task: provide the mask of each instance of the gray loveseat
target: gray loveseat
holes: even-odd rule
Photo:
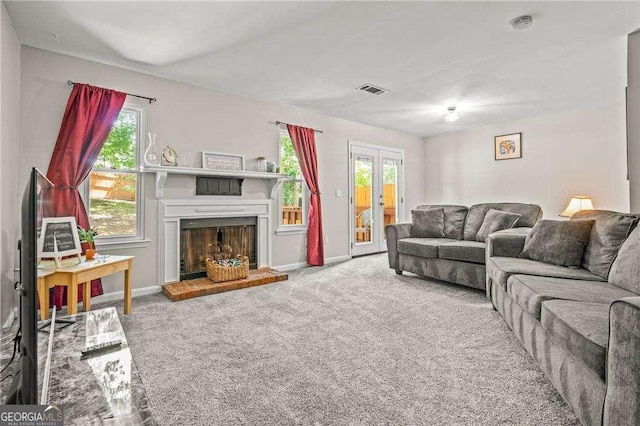
[[[595,220],[582,260],[582,267],[572,268],[521,258],[526,235],[491,234],[487,239],[487,296],[528,351],[584,424],[593,425],[640,425],[640,228],[635,228],[638,216],[606,211],[578,212],[572,219]],[[610,242],[624,241],[621,247]]]
[[[443,209],[444,217],[444,238],[411,238],[411,223],[392,224],[385,227],[385,232],[388,250],[389,266],[399,274],[405,271],[432,278],[480,289],[485,289],[486,278],[485,259],[486,242],[476,241],[476,237],[487,213],[490,209],[519,214],[519,218],[512,229],[498,232],[525,236],[531,228],[542,216],[542,210],[538,205],[515,203],[487,203],[474,205],[470,207],[454,205],[423,205],[416,207],[416,210],[424,210]]]

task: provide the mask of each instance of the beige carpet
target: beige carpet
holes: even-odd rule
[[[398,276],[387,266],[386,254],[365,257],[335,265],[291,271],[289,281],[172,303],[160,294],[134,299],[132,316],[120,316],[158,423],[166,425],[297,424],[502,424],[534,425],[547,424],[578,424],[577,419],[487,301],[484,292],[410,276]]]

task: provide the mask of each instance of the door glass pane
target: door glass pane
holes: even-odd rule
[[[373,221],[372,214],[372,187],[373,165],[373,158],[369,157],[356,157],[354,161],[354,169],[355,195],[354,199],[355,237],[356,244],[361,243],[371,242]]]
[[[383,159],[383,182],[384,220],[384,226],[390,224],[397,223],[398,213],[398,180],[399,160]]]

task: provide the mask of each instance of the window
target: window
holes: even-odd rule
[[[139,170],[142,156],[144,125],[144,110],[126,105],[121,111],[109,135],[87,180],[85,196],[89,209],[89,221],[92,227],[96,228],[101,243],[115,242],[142,238],[142,208],[143,204],[142,189],[142,176]]]
[[[283,129],[280,136],[280,161],[281,173],[287,174],[289,178],[283,181],[280,188],[280,218],[279,229],[280,233],[302,231],[306,230],[307,225],[308,189],[303,177],[299,163],[294,151],[291,139],[287,131]]]

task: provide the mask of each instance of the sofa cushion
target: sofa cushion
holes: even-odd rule
[[[443,209],[444,217],[444,233],[446,238],[461,240],[463,228],[468,209],[466,206],[452,205],[420,205],[414,210],[422,210]]]
[[[605,376],[606,350],[608,342],[609,326],[609,304],[605,304],[558,300],[543,302],[541,313],[541,322],[544,329],[553,336],[558,344],[562,345],[575,357],[583,362],[604,380]]]
[[[584,249],[588,242],[594,221],[590,220],[559,221],[553,220],[540,220],[533,228],[531,232],[527,235],[523,251],[521,257],[562,266],[573,266],[578,267],[581,265]]]
[[[620,248],[631,232],[636,225],[640,216],[609,211],[599,210],[588,210],[578,212],[572,216],[571,220],[596,220],[592,228],[589,241],[585,248],[581,266],[586,269],[607,279],[610,268]]]
[[[485,251],[486,245],[484,242],[470,241],[455,241],[442,244],[438,247],[438,258],[483,264],[485,263]]]
[[[536,318],[540,319],[540,311],[543,302],[554,299],[599,303],[610,303],[619,298],[635,296],[635,294],[602,281],[592,281],[521,275],[513,275],[507,280],[507,292],[520,306]]]
[[[406,238],[398,241],[398,253],[407,254],[427,258],[438,258],[438,246],[444,243],[452,241],[444,238]]]
[[[490,209],[487,213],[479,230],[476,236],[476,241],[485,242],[487,236],[495,232],[512,228],[520,217],[519,214],[504,212],[494,209]]]
[[[417,238],[445,238],[444,229],[444,216],[443,209],[433,209],[431,210],[411,210],[412,218],[411,236]]]
[[[478,232],[484,220],[486,213],[491,209],[520,214],[521,216],[516,223],[514,227],[532,227],[542,216],[542,211],[540,207],[532,204],[512,203],[489,203],[473,205],[469,210],[465,223],[463,236],[465,240],[475,240]]]
[[[623,244],[618,253],[617,257],[613,263],[611,269],[609,276],[609,282],[618,287],[640,294],[640,228],[636,228],[629,236]]]
[[[548,277],[562,278],[591,281],[605,281],[604,279],[582,268],[572,268],[555,265],[527,259],[507,257],[492,257],[488,259],[487,270],[489,276],[494,282],[499,284],[506,290],[508,278],[513,275],[520,274]]]

